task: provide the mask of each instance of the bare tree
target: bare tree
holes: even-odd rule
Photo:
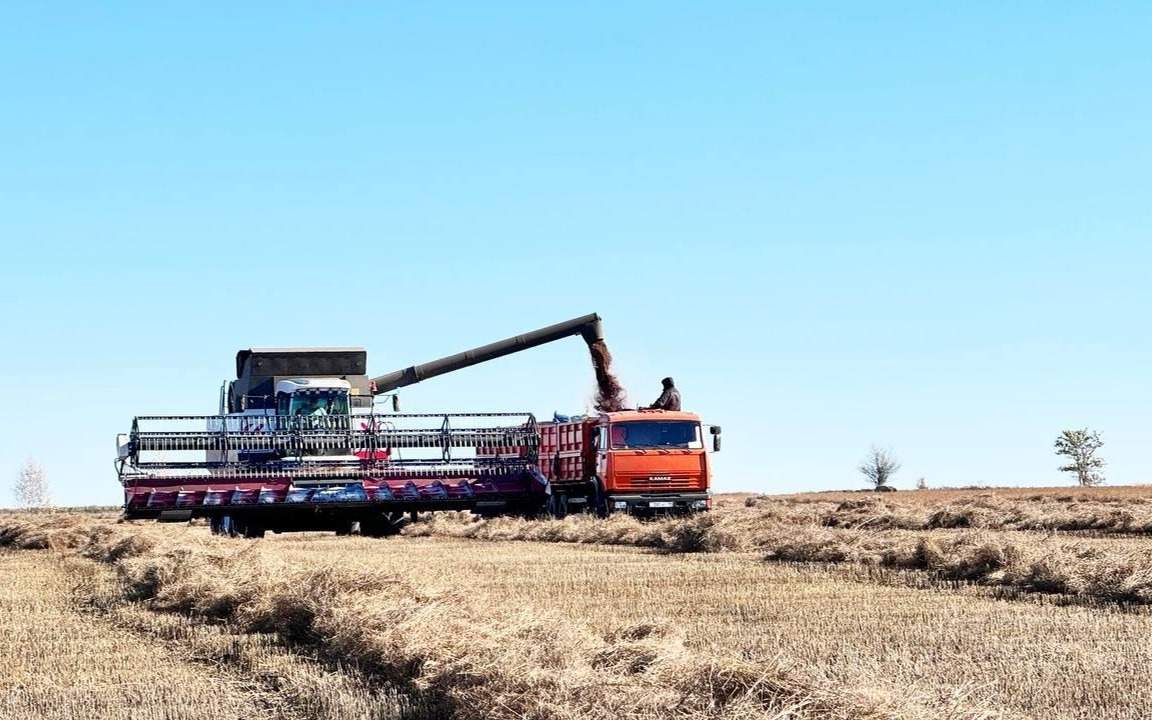
[[[891,450],[873,446],[864,461],[859,465],[858,469],[875,488],[888,487],[888,482],[895,473],[900,469],[901,465],[892,454]]]
[[[1106,461],[1094,455],[1104,444],[1098,432],[1085,428],[1077,430],[1064,430],[1055,441],[1054,447],[1057,455],[1069,458],[1069,463],[1058,468],[1062,472],[1074,473],[1080,486],[1095,486],[1105,482],[1105,478],[1099,471],[1106,466]]]
[[[916,490],[924,490],[928,489],[928,485],[925,477],[919,477],[916,483]]]
[[[22,507],[35,508],[44,508],[50,506],[51,502],[49,488],[45,472],[41,466],[33,460],[29,459],[21,469],[14,488],[14,493],[17,504]]]

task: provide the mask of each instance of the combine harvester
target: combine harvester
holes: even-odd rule
[[[428,511],[465,510],[484,515],[549,513],[560,517],[573,508],[606,513],[663,514],[708,509],[710,474],[699,417],[691,413],[641,410],[604,413],[574,420],[539,423],[531,413],[400,414],[394,391],[410,384],[577,334],[590,345],[603,342],[599,316],[592,314],[371,379],[366,375],[366,352],[359,348],[247,349],[236,353],[236,379],[221,387],[218,415],[141,416],[134,419],[130,433],[118,435],[117,472],[125,494],[124,517],[176,522],[207,517],[214,533],[259,538],[267,531],[325,530],[376,536],[395,534],[406,516]],[[391,394],[391,412],[381,412],[375,400]],[[712,427],[714,451],[719,449],[719,427]]]

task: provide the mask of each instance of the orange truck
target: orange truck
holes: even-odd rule
[[[540,423],[539,469],[548,481],[549,495],[547,505],[549,513],[560,518],[570,512],[589,510],[601,516],[617,512],[646,516],[690,513],[710,509],[710,464],[704,441],[705,427],[712,438],[712,451],[720,450],[720,426],[702,426],[699,416],[690,412],[639,409],[614,412]]]

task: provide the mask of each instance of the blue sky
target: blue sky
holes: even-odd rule
[[[1087,425],[1102,431],[1111,483],[1152,482],[1150,375],[1152,98],[1151,9],[1144,3],[970,3],[948,7],[916,3],[664,3],[430,3],[4,3],[0,10],[0,294],[6,410],[0,417],[0,504],[25,457],[41,461],[62,503],[117,503],[113,439],[139,413],[210,412],[238,348],[254,345],[364,345],[372,372],[382,372],[594,310],[602,315],[620,374],[636,400],[651,401],[664,374],[676,376],[688,406],[724,428],[726,448],[715,459],[717,489],[773,491],[858,487],[855,465],[873,443],[892,447],[905,464],[896,485],[1062,484],[1050,445],[1061,428]],[[405,410],[582,410],[593,380],[582,344],[572,340],[425,383],[402,392]]]

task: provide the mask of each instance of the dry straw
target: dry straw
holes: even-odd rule
[[[593,718],[983,718],[991,715],[961,698],[898,698],[833,686],[794,666],[750,662],[688,649],[677,632],[663,623],[643,622],[604,627],[595,632],[545,611],[524,608],[491,614],[458,591],[430,592],[392,574],[340,565],[293,568],[257,543],[238,543],[205,536],[194,542],[170,538],[162,528],[68,519],[0,518],[0,542],[16,548],[69,547],[95,561],[111,564],[118,574],[123,595],[150,608],[228,624],[236,633],[273,633],[285,643],[336,663],[354,663],[360,670],[401,685],[424,707],[440,707],[456,718],[524,718],[546,720]],[[594,530],[602,541],[644,543],[670,550],[720,549],[709,544],[722,536],[713,521],[697,518],[681,526],[640,525],[614,519]],[[542,527],[527,522],[486,524],[487,532],[567,539],[597,524],[573,520]]]

